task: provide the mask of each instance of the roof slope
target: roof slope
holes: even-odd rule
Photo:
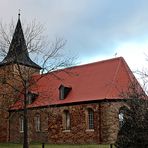
[[[2,66],[6,64],[16,63],[24,65],[31,67],[38,68],[36,69],[41,69],[41,67],[39,66],[30,59],[26,44],[24,37],[24,36],[21,24],[20,18],[18,18],[18,20],[12,40],[7,55],[0,64],[0,66]]]
[[[122,57],[118,57],[120,58],[115,58],[98,62],[69,68],[52,72],[44,76],[38,81],[36,80],[41,77],[39,76],[41,75],[34,76],[34,79],[38,82],[30,90],[39,94],[38,98],[31,104],[30,103],[29,107],[36,107],[57,104],[64,104],[78,102],[90,101],[108,99],[122,99],[121,94],[121,92],[126,92],[129,85],[129,84],[136,80],[133,74],[129,68],[125,61]],[[62,85],[67,86],[72,88],[72,89],[68,95],[64,100],[60,100],[59,97],[59,87]]]

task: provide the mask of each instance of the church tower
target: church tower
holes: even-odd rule
[[[20,18],[20,13],[18,16],[18,20],[13,36],[9,49],[9,50],[6,56],[0,64],[0,68],[1,67],[8,65],[13,65],[18,64],[22,66],[25,66],[29,68],[33,68],[31,69],[37,72],[41,69],[41,67],[35,63],[30,59],[26,44],[23,32],[21,23]]]
[[[4,142],[9,141],[9,129],[8,131],[9,123],[9,114],[7,111],[12,104],[17,101],[18,94],[23,90],[24,82],[25,81],[29,82],[33,74],[39,74],[41,67],[34,62],[30,59],[28,50],[26,44],[20,19],[20,15],[19,13],[17,23],[13,36],[8,52],[5,58],[0,63],[0,142]]]

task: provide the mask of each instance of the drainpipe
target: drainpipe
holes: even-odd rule
[[[10,140],[10,111],[8,111],[8,115],[7,128],[7,142],[11,141]]]
[[[28,116],[27,118],[28,114],[27,103],[27,99],[28,95],[27,97],[28,93],[28,83],[25,79],[24,83],[25,81],[25,87],[24,102],[23,112],[24,126],[24,131],[23,135],[24,133],[23,142],[23,148],[29,148],[28,137]]]
[[[101,103],[99,101],[99,143],[103,142],[102,141],[102,132],[101,134],[102,130],[101,125],[101,119],[102,121],[101,116]]]

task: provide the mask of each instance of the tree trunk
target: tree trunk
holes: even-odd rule
[[[25,82],[25,88],[24,101],[24,137],[23,148],[29,148],[28,139],[28,125],[27,112],[27,99],[28,89],[26,81]]]

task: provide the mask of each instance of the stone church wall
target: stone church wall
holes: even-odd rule
[[[39,142],[62,144],[61,143],[75,144],[108,143],[114,143],[116,139],[119,127],[118,115],[118,111],[121,106],[123,106],[123,102],[97,102],[99,103],[83,104],[77,105],[57,106],[41,109],[33,109],[28,111],[29,126],[29,141],[32,142]],[[22,116],[22,111],[14,113],[14,112],[10,113],[13,114],[10,123],[10,137],[9,137],[11,142],[22,142],[23,138],[23,134],[19,130],[19,118],[21,114]],[[94,130],[92,129],[88,129],[87,120],[87,112],[88,108],[89,108],[93,109],[94,113]],[[63,126],[64,126],[63,119],[63,114],[65,110],[68,110],[70,114],[70,130],[65,130]],[[38,132],[35,131],[34,118],[36,114],[40,114],[41,116],[41,130]]]
[[[48,138],[47,140],[48,122],[48,113],[43,109],[37,109],[33,110],[28,110],[28,138],[29,142],[47,142]],[[23,111],[19,111],[15,112],[11,112],[10,114],[11,118],[10,117],[10,122],[9,129],[10,127],[9,134],[9,141],[12,142],[19,143],[23,142],[23,133],[20,129],[20,118],[23,114]],[[35,129],[34,122],[35,117],[37,114],[41,115],[41,124],[40,131],[36,131]]]

